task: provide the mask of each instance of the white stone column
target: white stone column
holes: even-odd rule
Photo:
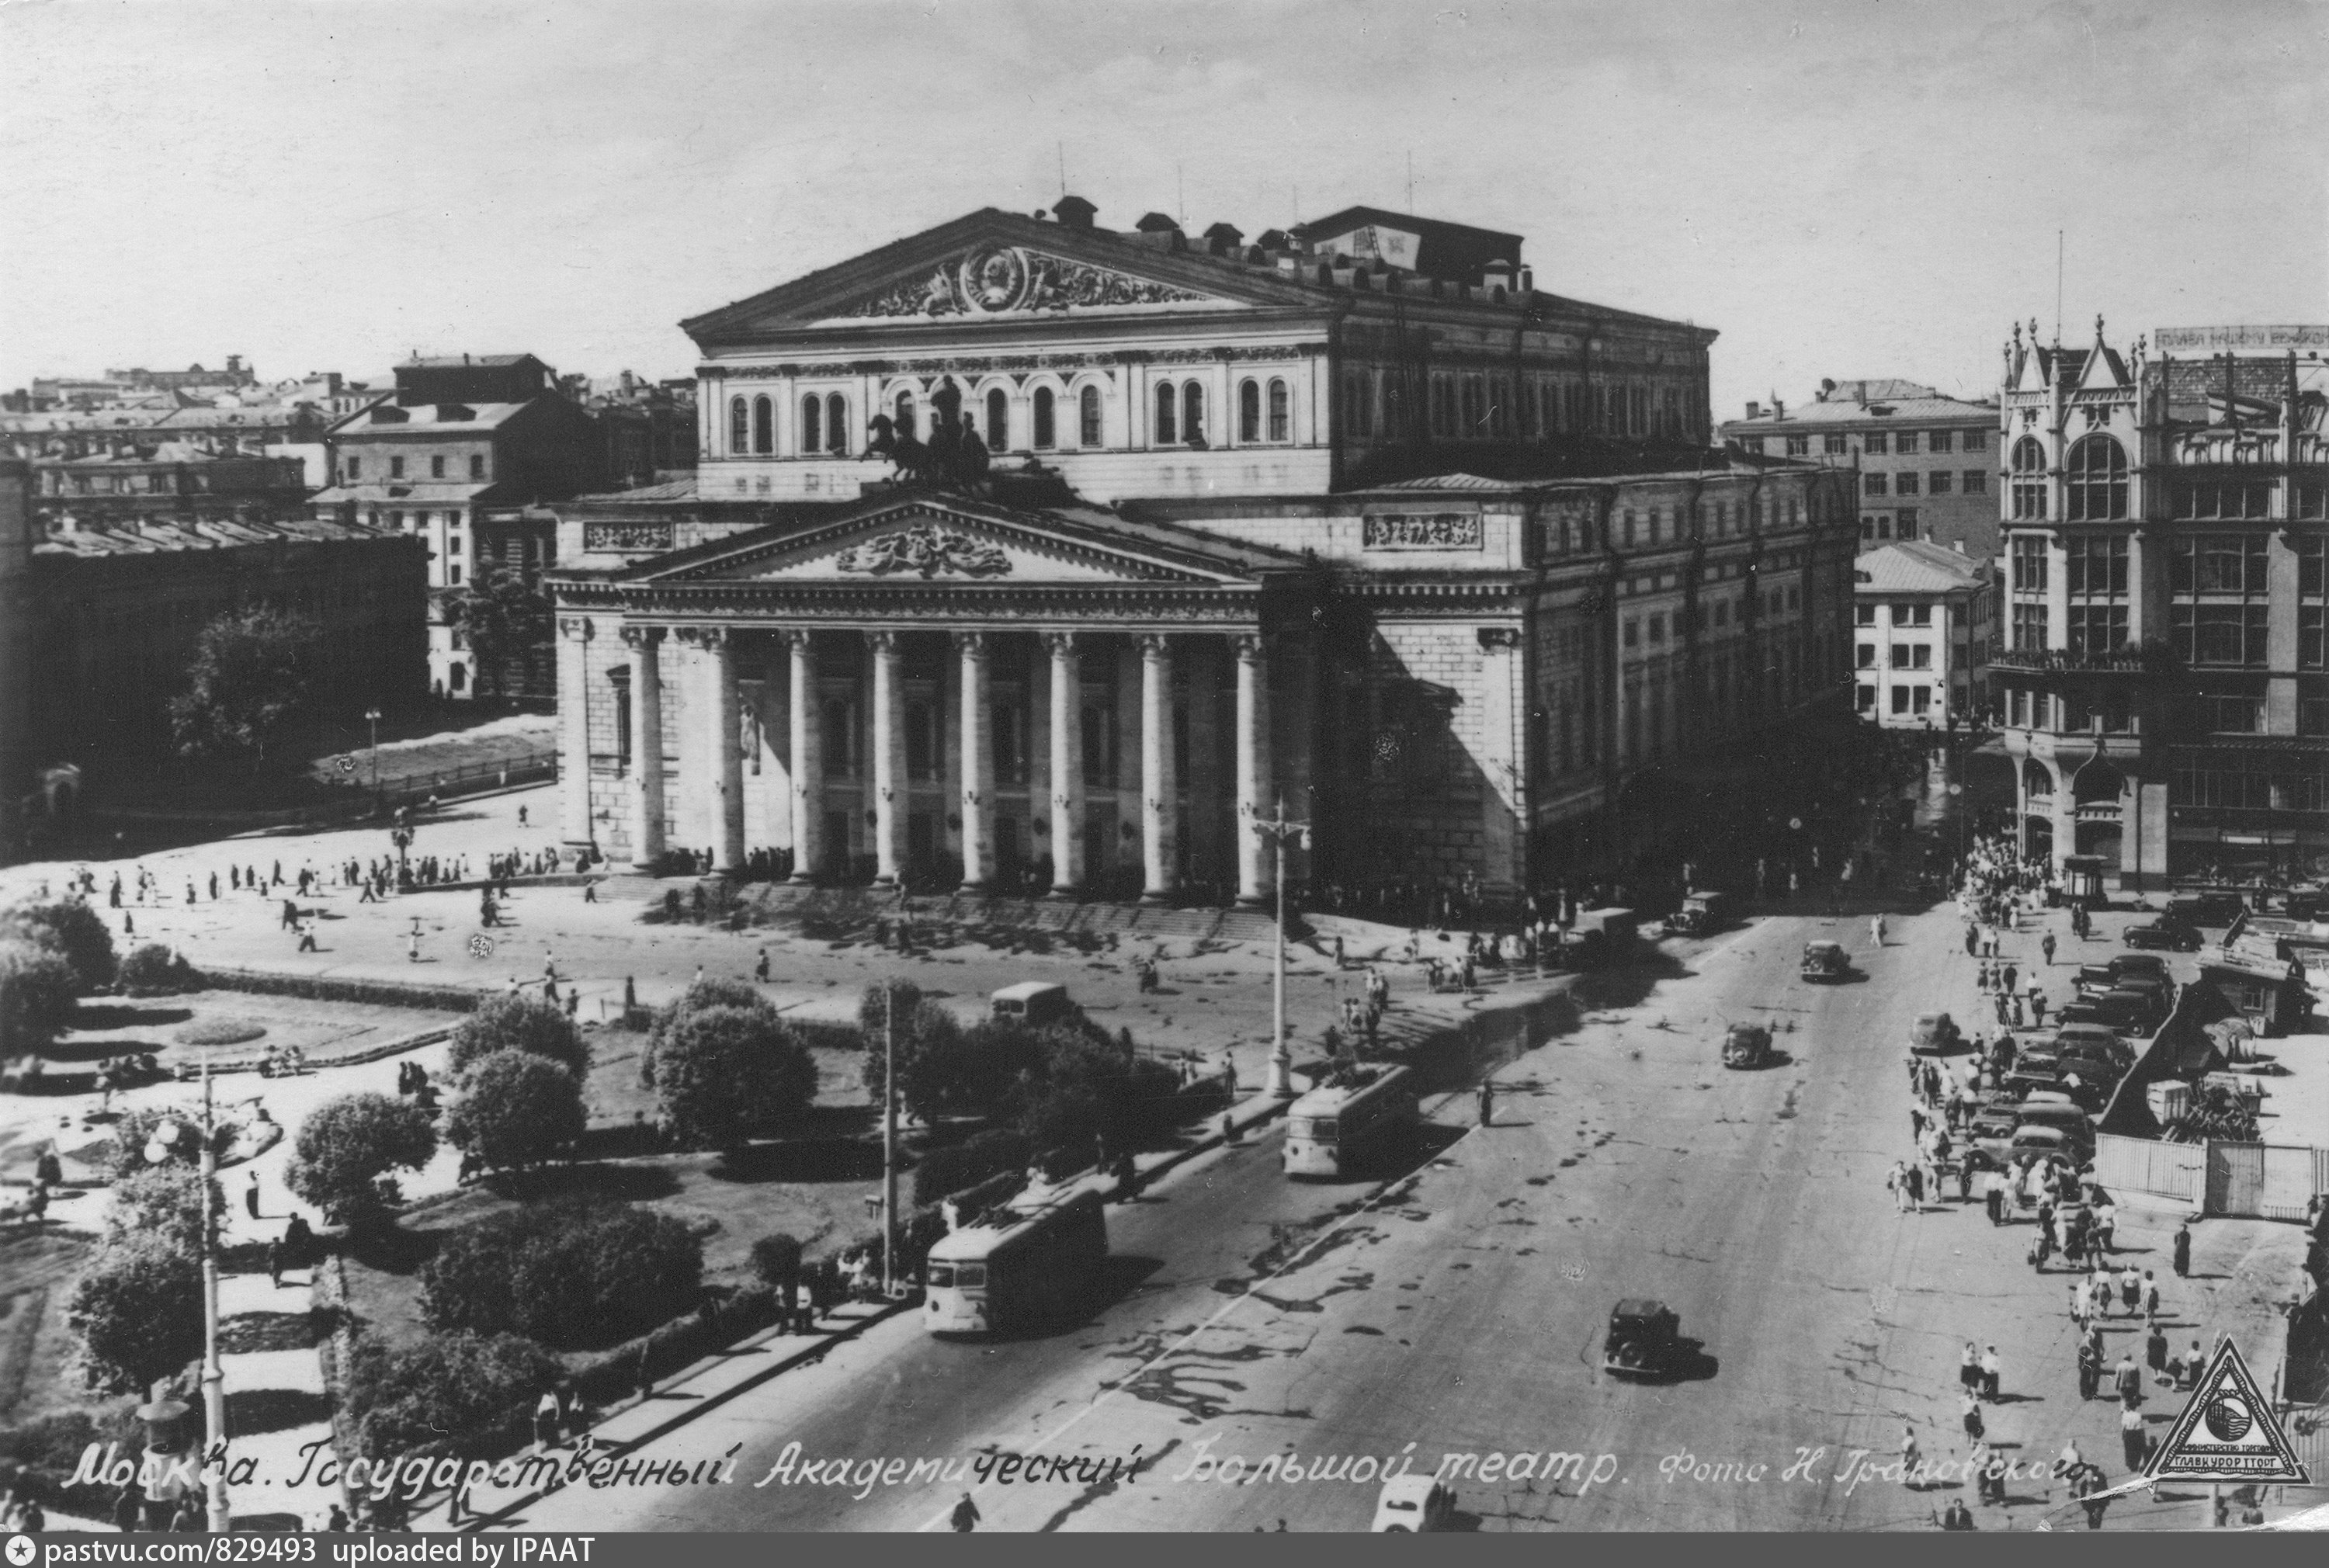
[[[1274,895],[1274,863],[1271,847],[1254,828],[1262,812],[1269,809],[1269,783],[1272,771],[1268,651],[1259,634],[1245,634],[1232,639],[1237,666],[1235,732],[1236,853],[1240,905],[1264,906]]]
[[[1043,643],[1050,654],[1050,813],[1054,897],[1072,897],[1084,882],[1083,850],[1084,784],[1081,749],[1082,681],[1075,633],[1063,631],[1043,634]]]
[[[803,628],[780,632],[788,650],[788,715],[792,846],[795,860],[791,880],[806,884],[814,879],[823,850],[824,823],[822,735],[817,675],[811,633]]]
[[[593,842],[590,789],[589,653],[595,624],[587,615],[560,618],[558,690],[561,758],[561,838],[567,845],[586,845]]]
[[[631,865],[637,869],[651,870],[665,850],[665,813],[660,661],[661,628],[626,626],[622,635],[631,650],[632,756],[632,808]]]
[[[1491,887],[1522,887],[1525,882],[1525,809],[1521,717],[1523,678],[1519,628],[1480,627],[1476,634],[1482,653],[1479,730],[1480,766],[1489,786],[1483,800],[1481,874]],[[1669,687],[1669,724],[1679,730],[1683,696]]]
[[[1178,886],[1174,838],[1177,779],[1174,741],[1171,643],[1163,634],[1151,634],[1140,637],[1142,681],[1141,698],[1143,849],[1145,860],[1144,901],[1164,901],[1174,897]]]
[[[872,730],[872,741],[876,821],[877,887],[896,887],[903,881],[907,813],[905,715],[902,688],[902,652],[897,632],[878,631],[866,634],[873,662]]]
[[[990,653],[986,633],[969,631],[953,634],[959,659],[960,749],[963,890],[982,892],[993,883],[995,854],[995,767],[992,740]]]
[[[744,823],[739,688],[731,634],[723,627],[698,629],[693,635],[701,651],[701,680],[704,720],[704,815],[712,837],[712,870],[731,875],[740,870],[744,862]]]

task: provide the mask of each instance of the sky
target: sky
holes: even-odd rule
[[[1716,327],[1711,390],[1719,418],[1758,398],[1806,399],[1821,378],[1908,377],[1966,397],[1991,394],[2008,324],[2035,317],[2053,333],[2060,231],[2063,340],[2090,342],[2098,313],[2114,343],[2161,325],[2329,320],[2329,4],[2320,0],[2019,0],[1462,5],[944,0],[916,5],[467,0],[17,0],[0,14],[0,387],[122,366],[216,365],[238,352],[268,380],[325,370],[375,378],[411,353],[533,352],[564,371],[686,376],[696,360],[678,321],[985,205],[1033,211],[1071,188],[1122,229],[1151,209],[1254,232],[1359,202],[1520,233],[1541,289]]]

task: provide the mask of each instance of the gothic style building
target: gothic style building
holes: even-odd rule
[[[1513,237],[1362,209],[1248,246],[1223,224],[1194,241],[1155,214],[1117,235],[1070,197],[1050,221],[985,211],[685,324],[702,351],[702,458],[696,478],[556,506],[565,836],[643,867],[684,845],[731,869],[762,849],[787,851],[797,877],[1259,900],[1272,888],[1268,849],[1246,824],[1278,803],[1315,825],[1288,875],[1350,885],[1471,886],[1504,897],[1583,869],[1596,822],[1634,775],[1689,762],[1845,689],[1857,511],[1850,474],[1719,454],[1707,446],[1706,330],[1537,294]]]
[[[2195,881],[2300,881],[2329,872],[2329,642],[2324,642],[2324,549],[2329,543],[2329,325],[2161,329],[2126,355],[2104,343],[2100,320],[2091,349],[2043,345],[2017,328],[2005,350],[1999,489],[2009,572],[2003,650],[1992,661],[2005,752],[2014,764],[2023,845],[2061,866],[2134,888]]]

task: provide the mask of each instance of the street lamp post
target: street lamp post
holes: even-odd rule
[[[1273,843],[1277,906],[1276,936],[1274,964],[1273,1048],[1268,1063],[1267,1092],[1277,1098],[1290,1099],[1296,1095],[1291,1080],[1285,1005],[1286,916],[1285,846],[1288,839],[1298,837],[1307,847],[1309,823],[1291,821],[1286,817],[1282,792],[1278,793],[1273,818],[1254,820],[1252,829]]]
[[[372,785],[375,798],[375,810],[377,810],[380,797],[380,774],[378,750],[377,728],[382,716],[381,710],[375,706],[367,709],[364,717],[371,728],[371,758]]]
[[[202,1205],[201,1259],[203,1286],[203,1360],[201,1378],[205,1424],[208,1530],[212,1533],[231,1533],[231,1518],[226,1485],[223,1447],[226,1437],[222,1367],[220,1357],[219,1272],[214,1228],[213,1191],[217,1169],[214,1144],[213,1102],[208,1048],[203,1054],[203,1100],[198,1160]],[[157,1127],[144,1153],[150,1164],[166,1161],[185,1131],[174,1122],[165,1121]]]
[[[896,1279],[893,1260],[896,1234],[896,1171],[895,1158],[897,1093],[894,1081],[895,1034],[895,981],[884,984],[885,1008],[882,1144],[883,1155],[883,1183],[882,1199],[882,1261],[883,1294],[886,1300],[893,1295]]]

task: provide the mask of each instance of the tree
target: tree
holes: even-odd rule
[[[307,709],[315,690],[316,653],[324,635],[319,623],[303,615],[260,607],[223,613],[209,623],[199,634],[186,690],[171,699],[169,707],[174,739],[183,756],[245,758],[260,767],[273,741]]]
[[[505,993],[485,1000],[455,1028],[448,1060],[454,1074],[466,1074],[473,1065],[503,1051],[516,1050],[544,1057],[568,1068],[579,1079],[588,1075],[590,1048],[574,1022],[557,1004],[539,996]]]
[[[752,1267],[759,1280],[789,1298],[800,1280],[804,1248],[799,1239],[787,1233],[777,1233],[760,1238],[753,1244],[749,1255]]]
[[[548,1344],[571,1347],[608,1343],[652,1329],[698,1304],[702,1295],[702,1242],[686,1223],[648,1209],[583,1199],[535,1206],[453,1232],[422,1270],[424,1316],[438,1330],[518,1331]]]
[[[165,995],[202,989],[201,977],[181,955],[163,944],[146,944],[133,950],[120,962],[117,980],[123,991],[134,996]]]
[[[107,1161],[115,1181],[125,1180],[152,1168],[145,1151],[164,1122],[175,1123],[183,1130],[174,1141],[163,1146],[166,1152],[165,1166],[191,1170],[200,1162],[200,1123],[179,1113],[157,1105],[123,1109],[112,1127],[110,1147]],[[240,1122],[218,1119],[213,1122],[212,1149],[222,1160],[239,1136]]]
[[[83,899],[71,898],[19,905],[0,917],[0,928],[61,954],[71,965],[83,993],[104,991],[114,984],[118,971],[112,934],[100,915]]]
[[[472,653],[480,687],[490,684],[495,696],[505,696],[508,664],[547,640],[551,632],[552,606],[548,597],[528,584],[521,573],[498,568],[476,583],[443,591],[439,599],[450,624],[462,632]]]
[[[1014,1122],[1039,1150],[1061,1148],[1080,1151],[1098,1133],[1113,1147],[1122,1147],[1159,1129],[1170,1116],[1178,1085],[1173,1073],[1159,1063],[1140,1059],[1128,1039],[1109,1039],[1102,1030],[1056,1025],[1040,1034],[1042,1070],[1022,1077],[1009,1096]]]
[[[142,1391],[159,1380],[175,1376],[203,1350],[202,1271],[196,1257],[161,1235],[145,1233],[100,1247],[77,1282],[68,1309],[68,1324],[80,1340],[85,1375],[91,1385],[110,1392]]]
[[[563,1368],[556,1357],[538,1345],[514,1334],[483,1335],[443,1332],[410,1347],[394,1347],[374,1338],[358,1337],[350,1360],[347,1393],[348,1411],[355,1418],[357,1447],[376,1461],[404,1455],[428,1443],[495,1424],[520,1412],[562,1379]]]
[[[572,1071],[557,1061],[523,1049],[500,1050],[472,1064],[463,1080],[461,1099],[453,1106],[445,1132],[448,1140],[491,1169],[504,1169],[542,1163],[579,1140],[584,1132],[586,1119],[580,1085]]]
[[[331,1221],[356,1226],[378,1222],[385,1210],[380,1180],[394,1169],[420,1169],[434,1157],[438,1137],[428,1113],[417,1106],[379,1093],[349,1094],[318,1107],[301,1125],[285,1177],[293,1193],[323,1209]]]
[[[118,1244],[141,1235],[156,1235],[198,1257],[204,1241],[203,1181],[197,1166],[176,1159],[115,1178],[105,1221],[108,1244]],[[223,1193],[215,1180],[211,1185],[211,1214],[214,1217],[223,1214]]]
[[[693,981],[681,998],[659,1010],[650,1029],[648,1039],[641,1056],[639,1080],[643,1087],[655,1087],[655,1064],[660,1048],[681,1022],[692,1013],[720,1006],[767,1009],[766,998],[753,986],[741,981],[710,978]],[[675,889],[669,897],[676,897]]]
[[[764,1001],[752,1008],[720,1006],[684,1014],[659,1050],[655,1072],[664,1120],[672,1135],[687,1146],[722,1148],[736,1145],[756,1129],[799,1114],[815,1096],[817,1077],[813,1059],[789,1027]]]
[[[0,940],[0,1057],[38,1055],[48,1051],[71,1024],[78,1003],[79,979],[68,959],[55,951],[24,939]]]

